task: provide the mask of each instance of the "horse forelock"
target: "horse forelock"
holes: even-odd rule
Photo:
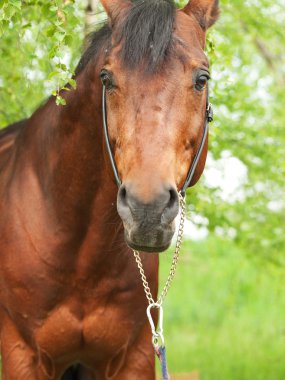
[[[171,54],[174,43],[174,38],[173,33],[176,15],[176,8],[173,0],[135,0],[130,7],[119,14],[113,26],[105,25],[100,29],[90,34],[88,38],[89,44],[76,69],[76,76],[80,73],[91,60],[98,58],[99,54],[103,54],[109,51],[112,42],[120,46],[119,57],[124,67],[132,69],[143,64],[146,72],[152,72],[159,68],[162,64]]]
[[[170,54],[173,46],[173,31],[175,22],[176,10],[175,3],[171,0],[139,0],[133,2],[132,7],[126,10],[123,15],[118,16],[117,24],[114,28],[114,36],[115,40],[120,46],[120,58],[124,66],[130,68],[134,68],[143,64],[146,71],[153,71],[160,67],[161,65]]]

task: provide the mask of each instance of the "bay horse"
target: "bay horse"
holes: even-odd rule
[[[158,255],[146,253],[163,251],[169,246],[174,232],[174,220],[179,210],[178,193],[184,182],[203,130],[209,74],[209,65],[204,52],[206,31],[218,17],[218,0],[191,0],[182,10],[177,10],[172,0],[148,0],[142,1],[102,0],[108,16],[108,24],[95,33],[76,70],[77,89],[69,91],[61,90],[61,96],[66,100],[67,106],[57,106],[52,97],[28,119],[9,126],[0,133],[0,297],[2,380],[88,379],[93,380],[151,380],[155,379],[154,358],[150,329],[145,312],[147,304],[134,258],[131,249],[143,250],[142,259],[153,296],[157,294],[158,280]],[[102,125],[102,81],[106,90],[108,118],[108,132],[118,172],[122,182],[118,191],[104,140]],[[206,143],[190,184],[194,185],[202,174],[207,152]]]

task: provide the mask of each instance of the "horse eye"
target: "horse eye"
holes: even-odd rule
[[[207,72],[203,71],[197,77],[195,85],[196,90],[201,91],[206,87],[207,83],[210,78],[210,76]]]
[[[103,69],[100,74],[100,78],[102,83],[106,88],[107,89],[111,89],[113,86],[112,74],[108,71]]]

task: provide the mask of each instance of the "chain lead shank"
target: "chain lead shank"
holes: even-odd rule
[[[154,301],[143,267],[140,255],[138,251],[134,250],[133,251],[134,256],[141,276],[142,281],[145,294],[148,301],[149,305],[157,304],[161,306],[165,298],[172,283],[176,270],[179,257],[182,240],[184,228],[185,216],[185,211],[186,207],[184,198],[179,192],[179,199],[181,210],[180,222],[178,232],[177,240],[175,249],[169,274],[163,289],[156,303],[155,301]]]

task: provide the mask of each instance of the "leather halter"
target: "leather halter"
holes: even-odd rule
[[[206,111],[204,127],[202,138],[199,146],[196,152],[191,164],[184,184],[180,191],[181,195],[184,197],[187,188],[190,184],[193,177],[200,158],[203,150],[208,133],[209,128],[208,123],[213,121],[213,109],[211,104],[209,101],[209,97],[208,84],[207,86],[207,90]],[[120,187],[122,183],[121,179],[120,179],[112,150],[109,138],[107,122],[106,92],[106,87],[103,83],[102,104],[103,126],[105,140],[108,153],[113,171],[117,185]]]

